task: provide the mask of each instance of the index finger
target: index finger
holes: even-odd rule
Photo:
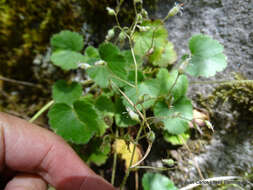
[[[86,190],[92,189],[93,190],[113,190],[114,188],[102,178],[98,176],[87,166],[83,162],[76,154],[66,142],[56,135],[48,130],[44,129],[20,119],[0,112],[0,168],[7,167],[13,170],[23,172],[35,173],[39,175],[49,183],[58,189],[63,190],[75,189]]]

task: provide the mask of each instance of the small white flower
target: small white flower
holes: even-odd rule
[[[107,63],[105,61],[101,60],[97,61],[93,64],[97,66],[98,65],[105,65]]]
[[[140,121],[138,114],[133,111],[130,107],[127,107],[126,109],[128,113],[131,118],[132,119],[138,121]]]
[[[116,13],[115,10],[109,7],[106,7],[106,9],[109,15],[113,16],[117,14]]]
[[[182,14],[183,6],[183,4],[181,4],[175,3],[174,7],[169,11],[168,16],[168,17],[172,17],[179,13]]]
[[[79,63],[79,67],[83,69],[87,69],[91,67],[92,66],[87,63]]]

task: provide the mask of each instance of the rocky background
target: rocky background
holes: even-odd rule
[[[200,180],[201,178],[197,169],[196,162],[204,178],[219,176],[249,176],[253,171],[253,137],[252,133],[253,127],[253,114],[252,110],[253,102],[253,85],[251,81],[251,84],[238,85],[192,84],[189,94],[194,100],[195,107],[205,108],[209,111],[215,131],[209,142],[203,139],[191,141],[189,146],[192,152],[185,156],[188,149],[184,148],[175,152],[169,152],[179,161],[179,173],[169,172],[170,176],[180,186],[184,186],[185,181]],[[228,58],[228,66],[225,71],[210,79],[200,78],[197,81],[234,80],[236,75],[243,79],[253,79],[253,0],[189,0],[187,1],[178,1],[178,3],[184,3],[184,9],[181,16],[174,17],[165,24],[169,32],[170,40],[174,43],[179,55],[187,54],[188,41],[192,35],[200,33],[209,35],[223,44]],[[153,12],[154,17],[162,18],[174,4],[174,1],[159,1],[158,9]],[[213,104],[212,100],[213,96],[217,96],[219,92],[223,92],[223,98]],[[242,187],[249,189],[253,188],[252,186],[243,184]],[[215,189],[218,187],[203,187],[199,189]],[[224,97],[229,94],[229,97]],[[238,187],[233,188],[238,190]]]

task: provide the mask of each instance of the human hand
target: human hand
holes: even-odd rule
[[[3,181],[3,177],[11,177],[11,180],[6,184],[5,190],[47,190],[47,183],[52,185],[58,190],[113,190],[114,188],[102,178],[98,176],[87,166],[83,162],[63,139],[51,132],[47,130],[20,119],[0,112],[0,185]]]

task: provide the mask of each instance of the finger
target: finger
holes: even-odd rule
[[[90,189],[109,190],[113,189],[113,187],[95,174],[92,170],[88,168],[70,147],[67,143],[64,142],[61,138],[47,130],[15,117],[0,113],[0,128],[2,128],[2,134],[3,138],[0,142],[3,142],[5,152],[4,154],[5,166],[6,166],[13,170],[24,172],[34,172],[43,177],[50,184],[59,189],[81,189],[86,187],[96,187]]]
[[[0,127],[0,172],[3,170],[4,164],[3,165],[4,159],[4,150],[5,152],[4,147],[4,142],[3,133],[3,129],[4,128]],[[1,127],[1,123],[0,125]]]
[[[41,177],[29,174],[22,174],[15,177],[6,185],[5,190],[47,190],[47,186],[46,182],[42,179],[41,178]]]

